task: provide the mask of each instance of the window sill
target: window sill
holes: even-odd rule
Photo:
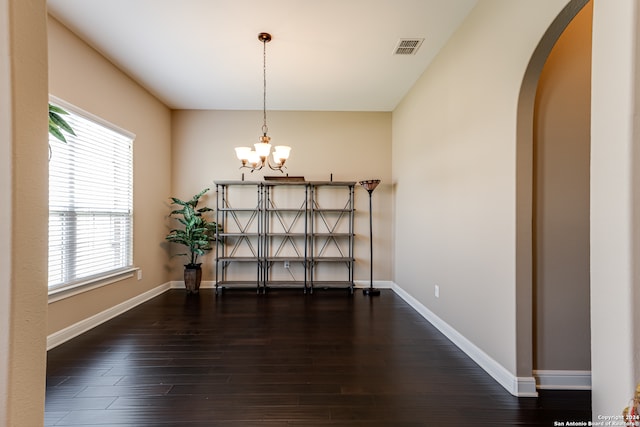
[[[131,267],[109,275],[97,277],[81,282],[55,289],[49,290],[48,299],[48,303],[52,303],[58,301],[86,292],[111,284],[133,277],[135,273],[139,268],[135,267]]]

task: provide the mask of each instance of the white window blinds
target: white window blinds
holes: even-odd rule
[[[132,174],[132,136],[89,115],[64,104],[60,106],[70,113],[63,116],[75,132],[76,136],[65,134],[66,144],[50,136],[49,189],[49,235],[48,284],[50,290],[92,281],[132,267],[132,195],[133,191]]]

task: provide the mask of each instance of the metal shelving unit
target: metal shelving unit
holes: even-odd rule
[[[265,292],[272,287],[300,287],[307,293],[318,287],[345,287],[353,294],[354,246],[354,194],[355,182],[312,181],[288,181],[220,181],[215,183],[217,192],[217,219],[223,230],[218,236],[224,240],[224,245],[218,245],[216,252],[216,292],[221,288],[235,286],[255,286],[258,293]],[[231,188],[237,187],[245,189],[254,185],[257,198],[247,206],[247,195],[242,198],[244,206],[237,207],[230,202]],[[231,266],[237,263],[245,265],[250,262],[256,265],[255,279],[231,279]],[[246,275],[247,267],[238,269]]]
[[[226,287],[255,287],[257,293],[263,291],[263,258],[261,240],[261,236],[263,232],[262,206],[263,191],[262,187],[254,182],[244,181],[221,181],[216,183],[216,222],[221,225],[216,234],[217,241],[224,244],[216,244],[216,294]],[[238,194],[238,203],[232,203],[230,192],[234,186],[243,194]],[[255,264],[255,276],[240,265]],[[235,280],[229,277],[233,268],[241,271],[235,272]],[[255,196],[250,195],[250,191],[255,191]]]
[[[265,290],[272,286],[289,287],[303,287],[305,293],[309,286],[309,264],[308,260],[309,240],[308,212],[309,198],[309,186],[304,182],[265,182],[263,186],[265,207],[264,212],[265,231],[263,237],[265,260],[264,266]]]
[[[310,182],[310,207],[309,211],[310,223],[310,280],[311,288],[316,287],[347,287],[353,294],[354,282],[354,214],[354,194],[355,182]],[[330,206],[322,200],[322,192],[343,193],[341,197],[332,197]],[[325,265],[331,268],[327,278],[323,277],[322,269]],[[344,266],[343,273],[337,272],[335,266]],[[342,202],[335,206],[335,200],[342,198]]]

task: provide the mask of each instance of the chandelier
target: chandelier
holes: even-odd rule
[[[260,33],[257,39],[263,43],[263,116],[262,135],[259,140],[260,142],[254,144],[253,150],[249,147],[236,147],[235,149],[237,158],[242,162],[241,168],[249,168],[253,172],[267,166],[271,169],[283,172],[285,162],[289,157],[291,147],[287,146],[275,146],[273,154],[273,165],[269,158],[271,151],[270,137],[267,135],[268,131],[266,109],[266,43],[270,42],[272,37],[269,33]]]

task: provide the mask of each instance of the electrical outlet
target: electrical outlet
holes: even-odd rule
[[[439,298],[439,286],[437,285],[435,285],[435,297],[438,298]]]
[[[284,267],[285,269],[289,269],[290,267],[290,261],[286,260],[288,261],[284,261]]]
[[[142,271],[143,270],[139,269],[137,271],[137,280],[142,280]]]

